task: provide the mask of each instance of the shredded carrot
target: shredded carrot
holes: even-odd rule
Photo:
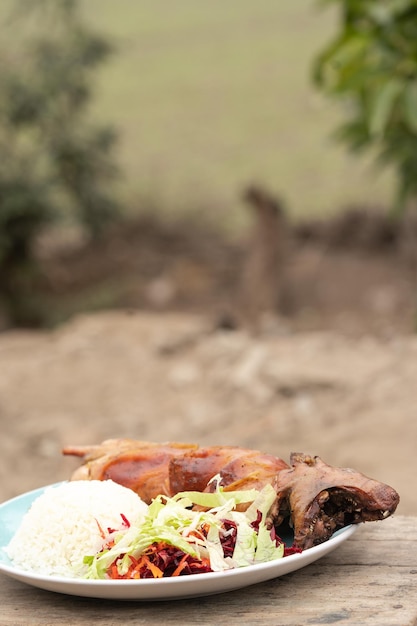
[[[163,577],[163,573],[161,569],[151,562],[147,556],[142,557],[145,565],[146,563],[146,567],[150,570],[154,577],[155,578],[159,578]]]
[[[181,559],[178,565],[171,575],[171,576],[176,577],[174,576],[179,576],[180,572],[185,568],[187,564],[187,560],[188,556],[189,555],[185,554],[184,555]]]
[[[95,517],[96,524],[97,524],[100,535],[104,540],[106,537],[106,535],[98,520]]]
[[[112,579],[125,579],[162,578],[167,575],[166,566],[169,562],[169,577],[176,577],[186,573],[197,573],[200,571],[211,571],[209,559],[205,559],[199,560],[186,553],[182,553],[175,548],[164,543],[164,542],[151,544],[142,554],[137,557],[129,556],[130,564],[127,570],[123,575],[119,573],[118,568],[119,558],[117,558],[107,570],[107,575]],[[172,554],[173,549],[177,554]],[[160,558],[161,553],[165,556]],[[171,550],[171,557],[168,556]],[[172,567],[176,568],[172,571]]]

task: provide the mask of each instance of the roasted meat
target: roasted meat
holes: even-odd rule
[[[125,439],[119,440],[108,440],[99,445],[72,447],[66,447],[62,452],[67,455],[74,455],[84,458],[85,463],[73,473],[72,479],[103,480],[110,479],[135,491],[144,501],[148,503],[159,494],[172,495],[169,473],[170,463],[176,456],[182,456],[191,451],[197,450],[198,446],[191,444],[178,444],[174,443],[162,444],[156,444]]]
[[[108,440],[99,445],[66,447],[62,452],[66,455],[74,455],[83,458],[83,463],[72,475],[72,480],[111,479],[135,491],[144,501],[149,502],[160,493],[169,496],[186,490],[210,491],[215,488],[214,477],[225,490],[260,489],[267,484],[272,484],[278,496],[269,513],[269,523],[277,528],[288,521],[294,530],[294,543],[298,548],[305,549],[326,541],[335,531],[347,525],[367,521],[384,519],[395,511],[399,501],[399,495],[395,490],[352,469],[333,467],[323,462],[320,458],[294,452],[290,459],[290,465],[281,459],[258,451],[235,447],[224,447],[218,446],[203,448],[193,444],[170,443],[160,444],[123,439],[119,440]]]
[[[289,510],[294,531],[295,544],[305,549],[327,540],[337,530],[350,524],[384,519],[395,511],[399,502],[399,494],[392,488],[349,468],[339,468],[328,465],[317,456],[313,457],[299,453],[293,453],[290,459],[292,467],[277,473],[274,485],[277,495],[275,517],[279,520],[283,512]]]

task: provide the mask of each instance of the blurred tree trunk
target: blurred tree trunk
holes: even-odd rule
[[[248,243],[245,261],[242,270],[241,282],[238,296],[239,314],[244,324],[248,325],[252,330],[260,330],[263,324],[276,317],[280,312],[284,269],[288,253],[289,230],[285,213],[281,201],[259,187],[253,186],[246,191],[244,198],[251,208],[253,220],[251,235]]]

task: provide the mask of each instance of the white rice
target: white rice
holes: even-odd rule
[[[106,532],[108,528],[118,529],[123,526],[122,513],[130,523],[144,516],[148,507],[133,491],[110,480],[104,481],[81,481],[70,482],[54,487],[48,487],[43,494],[34,501],[13,538],[5,549],[9,557],[15,565],[37,574],[70,577],[82,577],[86,569],[82,562],[84,556],[96,553],[102,547],[102,538],[98,524]]]

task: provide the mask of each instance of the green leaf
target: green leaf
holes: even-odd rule
[[[406,84],[404,91],[402,102],[403,106],[403,111],[405,120],[409,128],[413,131],[417,132],[417,81],[413,81]]]
[[[342,142],[348,145],[353,152],[359,152],[369,147],[371,142],[368,127],[362,117],[359,119],[352,120],[341,125],[336,130],[333,135],[334,139],[339,142]]]
[[[318,86],[331,91],[343,89],[343,85],[346,73],[350,74],[352,68],[363,66],[363,58],[365,51],[369,44],[368,37],[356,34],[348,30],[339,37],[334,40],[318,57],[313,67],[313,80]]]
[[[372,136],[381,138],[384,134],[391,118],[397,100],[404,87],[404,82],[397,79],[392,79],[386,82],[381,87],[371,98],[368,115],[369,132]]]

